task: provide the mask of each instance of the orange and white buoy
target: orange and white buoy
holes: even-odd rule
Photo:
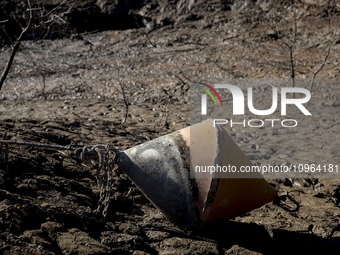
[[[200,169],[213,169],[212,166],[227,167],[234,166],[236,170],[243,166],[251,166],[251,163],[223,128],[213,126],[213,120],[208,120],[203,122],[137,146],[119,153],[117,163],[120,167],[145,195],[166,217],[179,225],[189,229],[196,229],[209,222],[213,222],[219,219],[227,219],[250,211],[274,200],[277,196],[276,191],[263,177],[260,173],[245,173],[226,171],[196,171]]]

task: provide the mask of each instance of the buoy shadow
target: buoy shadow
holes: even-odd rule
[[[220,254],[233,254],[240,254],[252,252],[262,254],[338,254],[338,249],[340,246],[340,238],[336,237],[325,239],[310,232],[300,232],[274,228],[270,226],[259,225],[254,223],[244,223],[233,220],[223,220],[210,225],[206,225],[202,228],[193,232],[186,232],[181,229],[157,226],[156,229],[169,233],[172,237],[185,238],[193,240],[213,242],[217,244]],[[232,249],[233,245],[236,249]]]
[[[227,250],[236,245],[258,253],[267,254],[320,254],[334,254],[340,246],[340,238],[336,237],[325,239],[310,232],[300,232],[274,228],[270,226],[259,225],[254,223],[244,223],[231,220],[227,221],[225,220],[204,227],[193,234],[199,238],[209,239],[217,242],[220,250]]]

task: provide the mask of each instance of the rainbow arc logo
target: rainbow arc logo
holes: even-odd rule
[[[210,89],[217,97],[219,101],[221,106],[222,106],[222,102],[219,95],[214,88],[207,84],[200,82],[196,82],[203,85]],[[215,106],[217,106],[216,100],[215,99],[211,92],[209,90],[202,88],[199,87],[198,89],[200,89],[205,92],[213,99]]]
[[[207,96],[206,94],[202,94],[202,107],[201,112],[202,110],[202,115],[206,115],[207,113]],[[219,101],[221,106],[222,106],[222,102],[220,97],[219,95],[213,87],[207,84],[200,82],[196,82],[203,85],[212,91],[217,97]],[[211,97],[214,102],[215,106],[217,106],[217,103],[214,97],[210,91],[204,88],[199,87],[197,88],[205,92]]]

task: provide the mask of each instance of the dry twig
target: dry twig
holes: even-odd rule
[[[337,32],[340,26],[340,22],[334,33],[330,43],[323,61],[320,66],[313,74],[310,86],[310,92],[312,93],[314,83],[316,75],[322,70],[326,63],[330,53],[331,48],[333,44],[336,39],[337,35]],[[309,105],[309,102],[308,103]]]
[[[2,74],[0,78],[0,91],[6,78],[12,65],[14,58],[16,54],[19,49],[21,41],[23,37],[29,29],[31,27],[33,15],[32,16],[32,12],[30,0],[28,0],[28,2],[29,10],[28,8],[29,14],[29,19],[27,24],[25,28],[23,28],[21,33],[16,41],[12,45],[12,49],[10,57]]]
[[[28,30],[36,28],[41,27],[37,20],[48,19],[45,23],[51,23],[52,20],[56,24],[58,19],[59,23],[68,23],[60,17],[63,15],[70,12],[74,5],[67,6],[67,10],[60,13],[56,14],[55,13],[60,7],[66,3],[72,1],[65,0],[56,7],[44,15],[42,9],[37,2],[38,8],[32,8],[30,0],[27,0],[28,9],[25,11],[29,12],[29,17],[27,23],[25,27],[21,25],[20,21],[18,20],[16,16],[14,18],[21,27],[21,32],[18,38],[13,42],[11,38],[7,33],[6,28],[2,28],[9,39],[11,43],[11,48],[12,48],[10,56],[0,78],[0,91],[6,79],[11,67],[13,63],[14,58],[19,49],[21,41],[23,40]],[[40,15],[33,15],[33,11],[40,11]],[[0,24],[5,23],[9,20],[3,20],[5,21],[0,21]],[[45,28],[50,29],[46,26],[42,26]]]
[[[157,125],[155,125],[156,130],[158,131],[160,130],[166,125],[168,117],[168,109],[169,103],[170,101],[168,97],[166,104],[165,103],[164,108],[162,112],[163,112],[159,121]]]

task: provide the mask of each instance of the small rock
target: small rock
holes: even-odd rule
[[[294,182],[293,185],[293,187],[301,187],[303,186],[299,183],[298,182]]]

